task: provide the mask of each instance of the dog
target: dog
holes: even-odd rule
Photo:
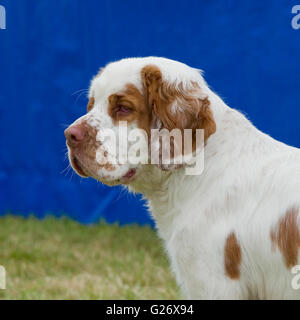
[[[300,262],[299,258],[300,236],[300,150],[284,144],[259,131],[242,113],[226,105],[220,97],[209,88],[199,70],[166,58],[147,57],[124,59],[107,65],[91,80],[87,113],[78,119],[65,130],[69,159],[74,170],[82,177],[91,177],[111,186],[123,184],[132,192],[142,193],[147,200],[159,235],[162,239],[178,284],[187,299],[300,299],[300,293]],[[150,152],[146,147],[152,144],[150,137],[152,131],[190,130],[192,142],[191,154],[203,159],[203,169],[200,174],[187,174],[186,169],[192,166],[185,160],[178,164],[161,162],[162,149],[160,140],[153,143],[159,159],[154,163],[135,163],[118,160],[118,151],[114,152],[113,139],[105,139],[107,132],[114,133],[119,140],[124,137],[118,130],[126,128],[129,135],[136,129],[142,130],[147,136],[142,144],[150,158]],[[201,145],[198,149],[195,142],[197,129],[203,132]],[[172,139],[170,159],[175,159],[175,143]],[[132,146],[132,140],[127,146]]]

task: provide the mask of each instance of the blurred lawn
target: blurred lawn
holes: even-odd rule
[[[91,226],[84,226],[70,220],[49,218],[41,221],[33,218],[25,219],[9,216],[0,219],[0,264],[6,268],[7,277],[6,282],[7,290],[0,290],[0,299],[175,299],[180,298],[174,279],[169,270],[169,264],[156,234],[150,227],[130,226],[120,227],[116,225],[107,225],[103,223]]]

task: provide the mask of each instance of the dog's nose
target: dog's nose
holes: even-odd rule
[[[85,131],[83,127],[83,126],[78,125],[74,125],[72,126],[71,126],[64,131],[65,136],[67,141],[70,146],[75,146],[83,142],[85,138]]]

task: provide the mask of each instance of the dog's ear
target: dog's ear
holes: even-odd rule
[[[184,137],[184,129],[192,129],[192,147],[194,152],[196,145],[196,129],[204,129],[204,142],[216,131],[216,126],[207,96],[204,95],[197,82],[191,82],[185,85],[181,82],[175,83],[170,83],[163,79],[162,73],[159,68],[153,65],[147,65],[142,70],[142,79],[144,94],[146,102],[152,113],[151,128],[164,129],[171,131],[175,129],[181,130],[182,138]]]

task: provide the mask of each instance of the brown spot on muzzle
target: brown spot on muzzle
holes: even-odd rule
[[[80,147],[80,152],[89,158],[94,159],[95,159],[96,155],[96,150],[101,146],[100,142],[96,140],[97,134],[97,130],[91,126],[87,124],[87,122],[86,121],[82,121],[81,125],[84,129],[86,137],[85,138],[84,142]]]
[[[75,156],[80,162],[81,164],[85,166],[87,170],[95,173],[99,170],[103,168],[108,171],[112,171],[116,168],[113,165],[105,161],[101,165],[96,161],[96,157],[97,151],[101,152],[102,144],[101,142],[97,140],[97,129],[89,125],[86,121],[82,121],[80,125],[83,129],[85,133],[84,141],[74,148],[72,150]],[[107,152],[103,149],[103,160],[107,157]]]
[[[277,245],[283,256],[285,263],[288,268],[292,267],[298,263],[298,252],[300,245],[300,233],[299,226],[297,221],[299,210],[298,208],[292,208],[286,211],[285,216],[280,219],[276,227],[271,231],[270,236],[273,244]]]
[[[241,249],[234,232],[233,232],[227,237],[224,252],[224,259],[225,269],[227,276],[234,280],[239,279],[240,275],[240,263],[241,265],[242,256]]]

